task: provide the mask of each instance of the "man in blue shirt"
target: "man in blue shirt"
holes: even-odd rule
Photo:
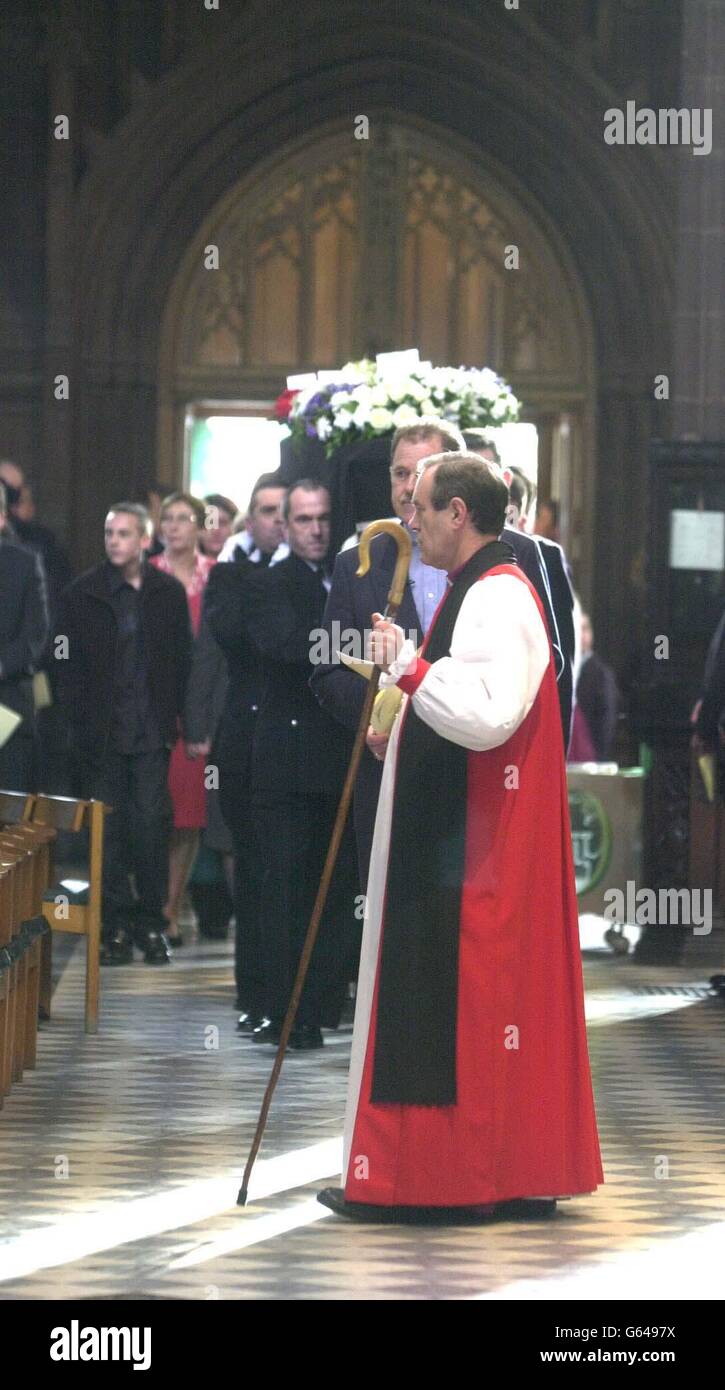
[[[363,580],[355,577],[359,561],[358,546],[343,549],[336,558],[330,593],[324,615],[324,627],[329,639],[329,662],[317,665],[311,679],[311,687],[322,706],[349,730],[356,730],[365,696],[365,683],[337,658],[335,633],[345,633],[347,647],[351,632],[358,634],[358,655],[364,655],[364,634],[372,628],[372,612],[384,612],[397,554],[397,546],[389,536],[381,535],[371,543],[371,567]],[[417,466],[421,459],[439,452],[463,450],[463,438],[455,426],[430,416],[397,430],[392,438],[390,471],[392,511],[405,527],[413,515],[412,497],[417,479]],[[410,532],[413,546],[409,575],[397,622],[419,646],[446,588],[446,573],[422,562],[415,532]],[[355,785],[354,819],[361,887],[365,887],[381,776],[381,766],[366,748]]]

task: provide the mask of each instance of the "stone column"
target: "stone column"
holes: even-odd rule
[[[69,524],[69,505],[72,492],[73,422],[78,406],[80,383],[75,367],[73,336],[74,259],[73,225],[79,140],[76,90],[82,47],[76,0],[61,0],[48,14],[46,53],[48,65],[48,111],[46,200],[45,329],[42,401],[44,460],[41,494],[43,514],[52,517],[56,528],[67,540]],[[54,382],[61,375],[69,378],[69,399],[56,399]],[[56,139],[55,122],[60,115],[68,118],[68,139]]]
[[[674,328],[673,431],[674,438],[716,441],[725,440],[725,73],[722,62],[725,51],[725,6],[721,0],[683,0],[680,107],[712,109],[712,152],[696,156],[691,147],[683,146],[672,151],[678,165],[677,296]]]

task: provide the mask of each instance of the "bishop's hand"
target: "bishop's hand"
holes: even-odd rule
[[[397,657],[405,641],[404,630],[377,612],[372,615],[373,628],[369,638],[370,658],[383,672],[387,672]]]

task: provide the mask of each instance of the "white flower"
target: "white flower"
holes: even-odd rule
[[[331,435],[333,426],[326,416],[320,416],[316,424],[316,430],[319,441],[323,442]]]
[[[499,396],[491,405],[491,415],[494,420],[502,420],[509,414],[509,402],[506,396]]]
[[[351,399],[359,404],[369,408],[371,401],[371,388],[365,384],[360,384],[353,390],[348,399]]]
[[[476,379],[474,385],[475,394],[494,400],[499,393],[501,388],[500,380],[494,371],[488,368],[484,368],[474,374]]]
[[[410,377],[406,383],[407,389],[405,394],[418,402],[422,402],[427,397],[427,387],[425,387],[418,381]]]
[[[428,397],[426,397],[420,401],[420,406],[421,414],[427,416],[436,414],[436,407],[433,400]]]
[[[359,404],[354,414],[350,417],[355,426],[362,430],[366,425],[370,423],[370,411],[367,404]]]
[[[420,418],[419,413],[414,408],[407,404],[399,404],[392,414],[392,425],[397,428],[414,423]]]
[[[402,402],[409,393],[410,381],[406,378],[389,379],[386,384],[389,398],[392,402],[397,403]]]
[[[389,393],[387,388],[383,383],[378,383],[371,389],[370,402],[372,406],[387,407],[389,403],[390,399]]]
[[[350,393],[347,391],[337,390],[331,395],[329,403],[333,410],[347,403],[350,399]]]
[[[355,418],[356,412],[352,412],[348,410],[342,410],[337,412],[334,418],[334,427],[339,430],[346,430],[352,428],[355,422]]]
[[[383,432],[393,428],[394,417],[392,412],[388,409],[382,406],[374,405],[370,411],[369,421],[372,428],[378,431]]]
[[[370,384],[374,382],[376,373],[376,364],[368,358],[346,363],[341,369],[339,374],[340,380],[350,383],[366,383]]]

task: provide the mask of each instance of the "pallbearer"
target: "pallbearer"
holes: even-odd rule
[[[591,1192],[602,1179],[585,1031],[576,901],[558,700],[551,648],[539,600],[501,539],[508,494],[504,484],[477,455],[440,454],[421,464],[413,520],[425,562],[446,569],[449,583],[419,658],[398,627],[375,616],[371,656],[404,695],[390,736],[369,734],[369,744],[385,763],[371,865],[348,1094],[343,1189],[328,1189],[319,1196],[333,1210],[362,1219],[468,1216],[550,1212],[546,1199]]]

